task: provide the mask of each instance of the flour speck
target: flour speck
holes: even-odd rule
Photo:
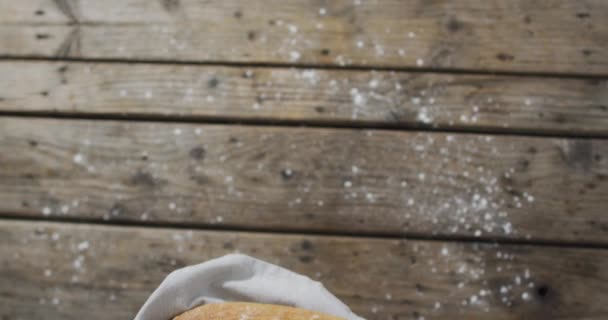
[[[294,62],[300,60],[301,56],[301,54],[297,51],[291,51],[289,54],[290,60]]]
[[[77,249],[80,251],[84,251],[88,249],[89,247],[89,242],[87,241],[82,241],[84,242],[80,242],[77,246]]]
[[[78,153],[74,155],[73,159],[74,163],[81,164],[84,162],[84,156],[82,154]]]
[[[52,212],[51,208],[47,207],[44,207],[42,210],[42,214],[45,216],[47,216],[51,214]]]

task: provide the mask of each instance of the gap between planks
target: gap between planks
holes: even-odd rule
[[[440,74],[473,75],[516,76],[520,77],[541,78],[586,79],[596,79],[601,80],[608,79],[608,74],[594,74],[570,72],[569,73],[547,72],[529,72],[498,70],[489,70],[454,68],[411,67],[403,66],[361,65],[346,65],[302,63],[295,64],[276,62],[247,62],[219,60],[215,61],[175,60],[135,59],[113,58],[89,58],[67,57],[30,56],[24,55],[4,55],[0,54],[0,61],[65,62],[93,63],[104,64],[135,64],[195,66],[210,66],[240,68],[264,68],[295,69],[311,69],[343,71],[388,71],[414,73],[431,73]]]
[[[211,116],[192,116],[158,115],[148,114],[144,115],[96,114],[74,113],[58,111],[54,112],[12,112],[0,111],[0,117],[15,118],[74,120],[112,121],[125,122],[162,123],[238,126],[290,128],[298,128],[348,130],[401,131],[406,132],[422,132],[456,134],[480,134],[494,136],[532,137],[557,138],[572,138],[590,140],[608,138],[608,134],[589,134],[577,132],[566,134],[561,131],[536,131],[521,129],[514,131],[504,130],[494,127],[455,127],[450,128],[408,124],[377,122],[322,121],[307,120],[271,119],[254,119],[233,117]]]
[[[98,220],[80,219],[73,217],[56,217],[52,219],[8,214],[0,211],[0,223],[4,221],[10,221],[28,223],[45,223],[63,225],[103,226],[125,228],[142,228],[164,230],[185,230],[233,233],[238,232],[267,235],[282,235],[347,238],[357,239],[402,240],[436,242],[468,243],[528,246],[542,247],[592,249],[608,250],[608,244],[595,242],[565,242],[545,240],[533,240],[493,237],[475,237],[455,235],[451,236],[441,235],[428,235],[420,233],[376,233],[368,231],[357,232],[339,231],[329,231],[309,229],[294,230],[286,229],[266,229],[240,226],[191,223],[187,224],[173,223],[165,221],[158,222],[150,221],[146,223],[130,220]]]

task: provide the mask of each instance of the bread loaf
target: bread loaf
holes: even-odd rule
[[[197,307],[182,314],[177,316],[172,320],[344,320],[344,319],[312,311],[296,308],[284,306],[253,303],[232,302],[226,303],[209,304]]]

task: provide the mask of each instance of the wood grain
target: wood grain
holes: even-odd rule
[[[541,319],[605,319],[608,315],[607,299],[608,283],[608,252],[602,250],[523,246],[503,246],[471,243],[394,240],[296,235],[274,235],[257,233],[192,231],[181,229],[114,227],[31,222],[0,221],[0,261],[2,273],[0,280],[0,316],[9,319],[46,319],[50,320],[103,319],[132,319],[147,297],[168,273],[177,268],[238,251],[285,267],[320,281],[356,312],[369,319]]]
[[[261,63],[290,63],[395,67],[416,67],[497,71],[567,73],[606,75],[608,71],[608,26],[604,21],[608,13],[608,3],[603,0],[556,0],[538,1],[464,0],[460,1],[394,0],[364,1],[354,0],[304,1],[263,0],[253,4],[235,0],[168,0],[158,1],[136,0],[64,0],[60,1],[42,0],[15,1],[1,0],[0,5],[0,55],[26,56],[210,62],[215,61]]]
[[[363,130],[204,125],[170,123],[70,120],[23,118],[1,118],[0,123],[0,212],[8,215],[128,221],[282,230],[448,236],[475,236],[493,239],[518,239],[608,243],[608,221],[605,214],[608,198],[608,141],[592,139],[566,139]]]
[[[608,81],[480,75],[459,75],[424,73],[325,70],[313,69],[304,70],[277,68],[242,68],[203,66],[176,66],[141,64],[113,64],[6,61],[0,63],[0,111],[16,113],[50,113],[126,117],[140,116],[153,117],[183,117],[191,119],[227,119],[235,121],[284,121],[301,123],[425,127],[512,132],[536,132],[584,135],[608,136]]]

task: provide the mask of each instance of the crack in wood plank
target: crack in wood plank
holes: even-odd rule
[[[67,57],[80,56],[81,50],[80,51],[81,45],[81,31],[79,27],[76,27],[70,32],[64,41],[58,49],[55,55],[57,57]]]
[[[57,7],[65,16],[69,18],[72,23],[75,24],[79,23],[79,20],[76,15],[74,10],[72,9],[72,5],[70,4],[71,0],[53,0],[53,1]]]

